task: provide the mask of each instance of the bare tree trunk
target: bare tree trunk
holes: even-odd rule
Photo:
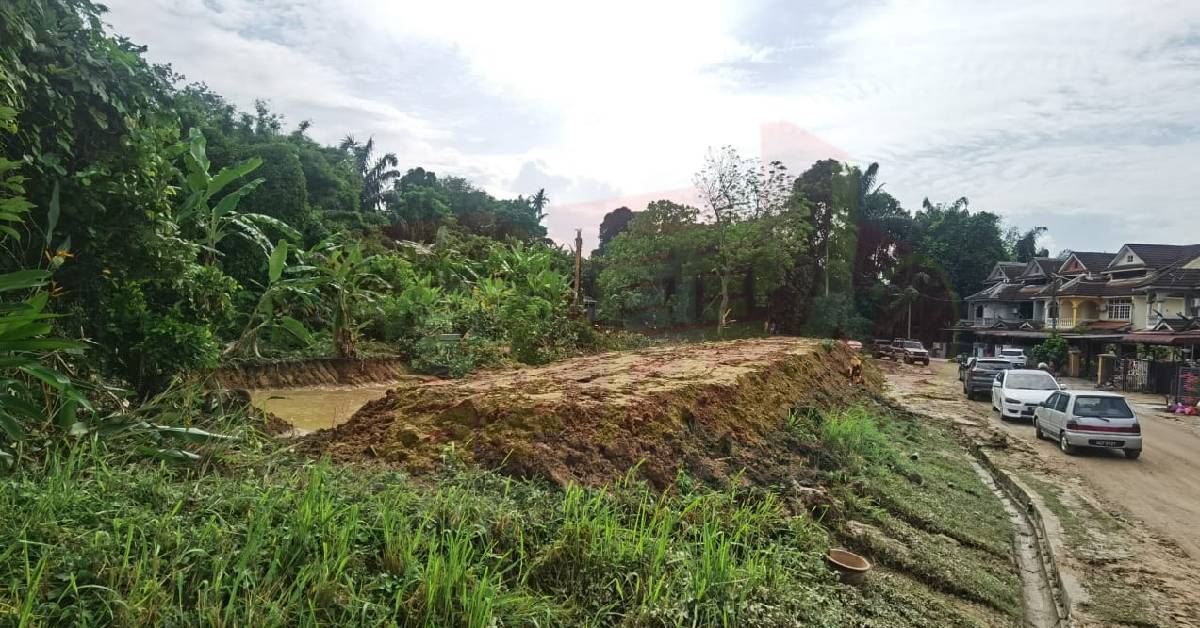
[[[728,270],[723,270],[721,276],[720,283],[721,295],[721,299],[719,307],[718,336],[723,337],[724,330],[727,325],[727,320],[729,301],[729,288],[730,278]]]

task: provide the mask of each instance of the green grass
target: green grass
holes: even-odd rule
[[[1020,582],[1011,554],[1013,532],[1001,504],[978,477],[966,453],[949,430],[912,415],[890,413],[858,406],[808,419],[792,413],[788,420],[793,430],[818,442],[817,460],[835,482],[835,490],[849,518],[872,526],[868,534],[851,534],[846,540],[884,565],[901,571],[930,587],[982,605],[1002,615],[1016,618],[1021,611]]]
[[[389,470],[343,467],[296,458],[273,442],[246,438],[199,469],[175,467],[120,455],[95,442],[44,457],[42,466],[26,465],[0,481],[0,625],[425,626],[889,626],[976,625],[979,612],[992,624],[1008,622],[1003,579],[985,580],[986,563],[1003,563],[980,548],[957,554],[950,539],[928,532],[959,512],[948,505],[930,506],[928,526],[911,526],[912,513],[897,516],[869,489],[871,482],[901,482],[908,471],[892,442],[901,423],[855,409],[811,429],[835,455],[825,464],[832,491],[846,499],[843,509],[880,526],[887,535],[914,543],[911,564],[879,552],[880,569],[861,587],[843,586],[825,564],[824,554],[843,534],[837,520],[819,521],[787,505],[785,488],[763,487],[705,487],[682,474],[674,489],[661,493],[629,478],[603,489],[553,487],[465,467],[451,456],[437,476],[414,479]],[[964,614],[964,604],[976,602],[984,608]]]

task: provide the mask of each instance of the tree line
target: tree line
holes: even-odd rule
[[[734,319],[760,321],[770,332],[853,338],[902,336],[911,315],[913,335],[931,340],[960,316],[960,298],[977,291],[996,261],[1048,255],[1035,245],[1044,228],[1005,231],[997,213],[971,210],[965,196],[947,204],[925,201],[915,213],[908,210],[880,184],[878,163],[863,168],[833,160],[816,161],[798,176],[791,175],[784,164],[744,158],[729,146],[709,153],[695,179],[702,206],[692,207],[665,200],[653,202],[638,212],[623,206],[608,213],[599,226],[599,243],[590,260],[588,276],[604,319],[636,327],[666,327],[694,324],[714,324],[721,329]]]

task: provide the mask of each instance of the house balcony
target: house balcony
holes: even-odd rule
[[[1040,319],[1025,317],[1012,316],[1010,317],[977,317],[964,322],[967,326],[983,328],[988,328],[996,326],[999,323],[1003,322],[1006,327],[1015,328],[1027,323],[1036,326],[1040,323]]]
[[[1066,330],[1073,329],[1076,325],[1086,321],[1083,319],[1077,319],[1074,317],[1060,317],[1056,319],[1048,317],[1045,321],[1045,328],[1054,328],[1062,330]]]

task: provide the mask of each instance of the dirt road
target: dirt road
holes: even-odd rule
[[[1154,532],[1172,540],[1193,559],[1200,559],[1200,436],[1185,422],[1140,403],[1132,404],[1142,426],[1145,445],[1142,458],[1130,461],[1116,450],[1083,450],[1073,458],[1061,453],[1053,442],[1036,440],[1031,424],[1023,422],[1001,422],[988,401],[963,402],[972,415],[989,420],[1013,437],[1027,442],[1036,449],[1051,469],[1067,471],[1080,476],[1108,500],[1125,508]],[[951,390],[958,389],[956,365],[940,363],[936,371],[938,381],[949,383]],[[1079,384],[1072,382],[1072,389]]]
[[[955,364],[938,361],[926,368],[883,362],[879,365],[887,374],[892,396],[909,408],[956,423],[965,435],[990,447],[993,458],[1040,493],[1055,513],[1068,555],[1060,557],[1060,563],[1082,576],[1078,595],[1091,619],[1082,624],[1200,625],[1200,571],[1191,565],[1200,557],[1200,421],[1161,413],[1146,403],[1131,403],[1142,424],[1145,446],[1141,459],[1131,461],[1116,451],[1086,451],[1074,456],[1064,455],[1053,442],[1036,440],[1031,424],[1002,422],[987,401],[967,401],[962,392]],[[1072,381],[1071,388],[1083,388],[1083,382]]]

